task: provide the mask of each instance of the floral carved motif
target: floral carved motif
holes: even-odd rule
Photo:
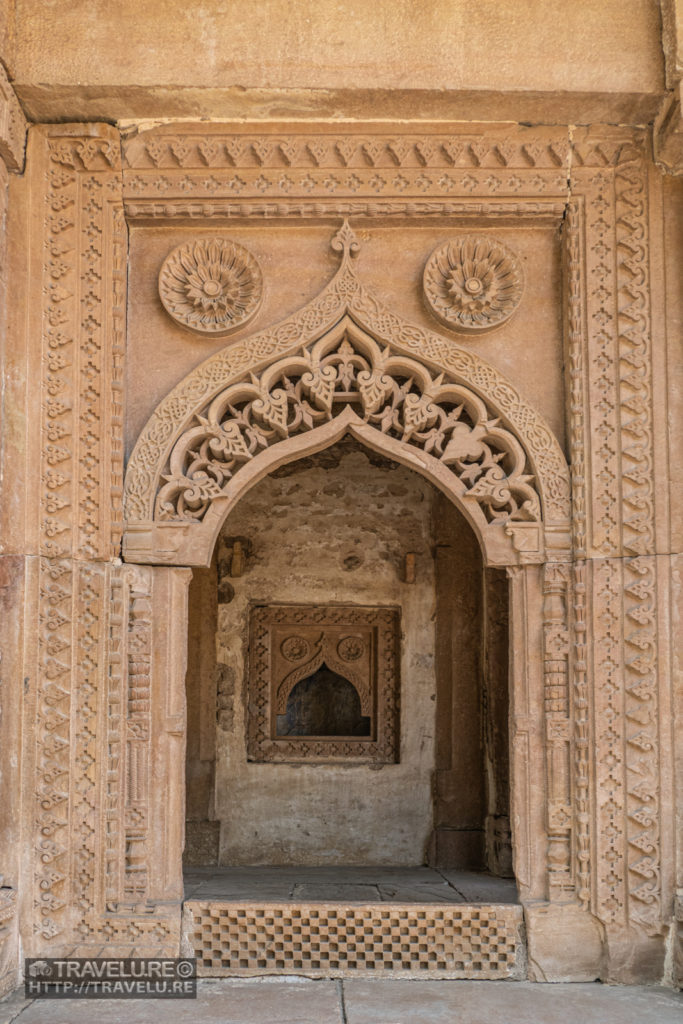
[[[130,462],[126,482],[127,520],[199,521],[205,515],[209,502],[223,493],[234,473],[269,445],[328,422],[343,410],[359,424],[368,424],[394,439],[417,446],[460,479],[463,493],[477,499],[488,522],[540,521],[541,494],[548,521],[566,522],[569,494],[567,469],[555,438],[538,416],[494,369],[444,338],[402,320],[362,286],[350,262],[358,243],[349,227],[336,234],[333,244],[343,253],[339,271],[317,299],[277,327],[234,343],[202,364],[163,401],[141,435]],[[260,377],[254,375],[268,355],[273,363]],[[348,325],[345,350],[341,351],[343,319]],[[500,416],[516,425],[514,433],[501,425]]]
[[[320,426],[338,414],[341,406],[351,405],[358,418],[384,434],[422,449],[457,475],[466,495],[477,500],[488,522],[541,521],[540,501],[526,466],[526,458],[520,443],[491,416],[484,403],[471,392],[439,375],[435,379],[418,361],[384,352],[371,338],[347,332],[334,344],[326,337],[301,354],[276,362],[258,378],[239,381],[219,394],[175,444],[157,501],[158,520],[202,520],[213,499],[223,494],[229,481],[244,465],[274,443]]]
[[[362,637],[349,636],[342,639],[339,643],[337,648],[337,652],[340,658],[344,661],[354,661],[359,659],[363,654],[365,650],[365,645]]]
[[[257,261],[245,248],[230,240],[216,238],[196,240],[182,245],[173,250],[165,260],[159,276],[159,291],[161,300],[168,314],[179,324],[196,332],[217,335],[228,334],[247,323],[256,313],[260,305],[263,292],[262,275]]]
[[[309,657],[310,650],[310,646],[307,640],[299,636],[292,636],[284,640],[281,646],[281,650],[282,654],[287,661],[297,662]]]
[[[515,311],[522,297],[523,281],[520,263],[514,254],[500,242],[488,238],[468,235],[456,238],[436,248],[429,257],[425,267],[423,281],[425,297],[431,310],[439,320],[454,330],[469,333],[488,331],[504,323]]]

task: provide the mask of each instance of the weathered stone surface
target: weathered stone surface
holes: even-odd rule
[[[648,121],[664,86],[658,10],[644,0],[632,0],[627,10],[614,0],[597,6],[586,2],[550,9],[539,0],[523,9],[513,2],[478,5],[476,12],[462,3],[441,4],[415,20],[410,3],[353,4],[342,9],[330,2],[290,9],[283,0],[273,0],[257,9],[245,1],[222,12],[208,3],[193,11],[175,0],[165,6],[163,18],[155,7],[140,8],[130,1],[97,13],[83,0],[44,5],[37,0],[17,0],[16,84],[21,98],[35,119],[70,118],[184,116],[291,118],[306,117],[403,117],[547,121]],[[128,41],[124,48],[109,45],[120,35]],[[79,45],[85,35],[90,46]]]
[[[435,711],[434,643],[431,613],[435,599],[430,537],[431,488],[412,472],[390,463],[381,469],[359,451],[340,449],[338,469],[318,467],[265,478],[240,503],[226,521],[223,534],[248,536],[252,550],[243,576],[229,579],[235,592],[231,603],[218,605],[218,630],[214,643],[219,663],[230,667],[237,684],[230,717],[224,711],[216,742],[215,814],[222,823],[221,862],[226,864],[339,863],[421,864],[431,824],[430,787]],[[400,763],[374,767],[350,763],[293,765],[248,763],[246,747],[245,665],[254,663],[248,644],[248,609],[255,604],[342,605],[362,594],[364,604],[400,606],[402,634]],[[401,583],[402,561],[407,550],[417,554],[417,582]]]
[[[407,985],[382,979],[365,982],[360,980],[344,982],[345,1007],[348,1024],[393,1024],[397,1021],[409,1021],[413,1024],[449,1024],[456,1019],[489,1021],[494,1024],[526,1024],[542,1020],[546,1024],[561,1024],[566,1018],[568,1008],[587,1024],[639,1024],[650,1021],[655,1024],[677,1024],[683,1003],[680,994],[644,988],[623,988],[585,984],[559,985],[504,984],[489,982],[418,982]]]
[[[529,978],[535,981],[562,982],[570,980],[574,982],[598,980],[604,973],[602,945],[603,935],[599,922],[575,905],[537,906],[530,902],[525,907],[525,918],[528,938]],[[568,934],[572,934],[572,942],[568,945],[565,940]]]

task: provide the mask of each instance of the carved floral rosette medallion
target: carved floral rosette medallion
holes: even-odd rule
[[[468,235],[455,238],[434,249],[425,266],[423,283],[426,302],[436,317],[449,328],[462,333],[482,333],[496,328],[509,319],[519,305],[523,289],[523,277],[520,262],[510,249],[498,241],[486,237]]]
[[[356,661],[365,653],[365,645],[362,637],[351,636],[347,636],[340,641],[337,648],[337,652],[340,658],[346,662]]]
[[[301,661],[309,656],[310,652],[310,646],[307,640],[299,636],[290,636],[281,644],[281,651],[283,655],[287,660],[292,662]]]
[[[251,320],[260,306],[263,294],[263,284],[261,270],[255,258],[246,248],[228,239],[211,238],[195,240],[179,246],[170,253],[164,262],[159,277],[159,294],[165,309],[176,323],[197,333],[221,336],[233,332]]]

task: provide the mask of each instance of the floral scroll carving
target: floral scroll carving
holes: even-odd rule
[[[432,253],[425,266],[423,281],[427,304],[436,317],[449,328],[464,333],[481,333],[499,326],[509,319],[519,305],[523,289],[523,277],[519,260],[504,244],[490,238],[469,235],[456,238],[436,248]]]
[[[257,261],[247,249],[227,239],[214,238],[196,240],[179,246],[171,252],[164,262],[159,277],[159,294],[164,307],[173,320],[194,332],[221,336],[233,332],[253,318],[260,305],[263,292],[262,275]]]
[[[222,391],[196,418],[198,422],[183,433],[171,452],[169,468],[157,498],[156,519],[201,521],[213,499],[225,493],[225,487],[239,469],[272,444],[321,425],[338,414],[340,405],[350,405],[360,419],[384,434],[417,447],[449,468],[459,479],[466,495],[477,500],[488,522],[540,522],[540,501],[526,466],[526,456],[518,441],[471,391],[440,376],[433,377],[421,362],[380,349],[371,337],[349,329],[339,340],[324,337],[309,350],[276,362],[259,377],[242,380]]]

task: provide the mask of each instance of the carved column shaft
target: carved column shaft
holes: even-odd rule
[[[568,566],[549,563],[544,566],[543,594],[544,704],[546,742],[548,857],[548,874],[549,896],[551,900],[563,900],[573,895],[572,847],[571,738],[570,697],[568,681],[569,632],[567,619],[568,609]]]

